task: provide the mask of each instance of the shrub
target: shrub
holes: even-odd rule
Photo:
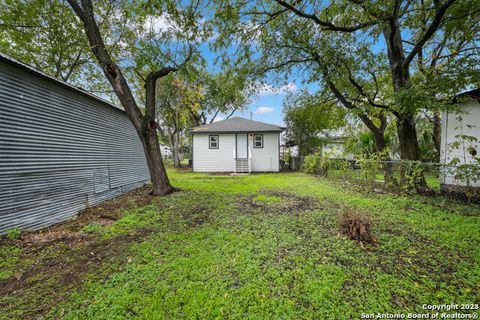
[[[21,236],[21,232],[19,228],[15,228],[7,231],[7,237],[12,240],[16,240],[17,239]]]
[[[317,173],[319,164],[319,156],[314,154],[315,155],[308,155],[304,158],[303,167],[303,171],[306,173],[314,174]]]
[[[340,226],[341,232],[349,237],[350,239],[365,243],[368,242],[374,242],[374,238],[372,234],[372,220],[370,215],[365,214],[357,212],[350,208],[346,208],[342,213],[340,217]]]
[[[401,170],[402,190],[404,194],[424,193],[427,191],[427,187],[424,173],[427,165],[419,161],[401,161]]]

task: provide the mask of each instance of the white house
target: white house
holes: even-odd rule
[[[354,157],[353,153],[345,151],[345,139],[338,137],[333,137],[328,139],[322,143],[321,153],[322,157],[329,159],[345,159],[352,160]]]
[[[280,140],[280,133],[285,129],[279,126],[246,119],[238,117],[234,117],[229,119],[200,126],[190,129],[192,136],[193,144],[193,161],[192,168],[194,172],[233,172],[237,173],[256,172],[279,172]]]
[[[463,186],[476,187],[480,187],[480,177],[475,177],[476,174],[470,175],[470,177],[462,176],[461,169],[458,170],[459,166],[469,164],[480,165],[477,160],[480,156],[480,88],[463,93],[457,96],[459,103],[459,110],[451,111],[444,111],[442,117],[441,152],[440,163],[447,165],[440,178],[441,188],[446,191],[461,191]],[[479,173],[480,168],[475,171]]]

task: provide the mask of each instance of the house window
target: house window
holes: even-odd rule
[[[256,148],[263,148],[263,134],[257,134],[253,135],[253,147]]]
[[[217,135],[210,135],[209,138],[209,148],[212,149],[218,149],[219,147],[219,136]]]

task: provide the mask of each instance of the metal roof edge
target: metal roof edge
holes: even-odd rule
[[[125,113],[125,110],[124,110],[110,102],[95,95],[89,92],[82,88],[77,87],[64,81],[60,80],[37,69],[14,58],[10,56],[0,52],[0,61],[1,61],[19,68],[32,74],[45,79],[62,86],[68,89],[83,95],[94,100],[117,110]]]

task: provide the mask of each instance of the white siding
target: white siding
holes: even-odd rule
[[[209,134],[193,134],[193,172],[233,172],[235,163],[234,155],[235,139],[235,134],[213,134],[219,136],[219,149],[209,149]]]
[[[279,133],[263,133],[263,148],[253,148],[253,134],[249,134],[249,144],[252,155],[251,161],[252,165],[252,171],[258,171],[279,172]]]
[[[219,138],[219,149],[209,149],[209,134],[193,134],[193,172],[234,172],[235,160],[235,134],[218,134]],[[279,133],[263,133],[263,148],[253,148],[253,133],[248,133],[248,139],[249,151],[251,154],[251,170],[261,172],[279,172]]]
[[[472,100],[461,104],[461,113],[444,112],[442,118],[441,151],[441,163],[449,165],[448,164],[455,158],[461,159],[459,165],[467,163],[477,163],[468,152],[464,152],[469,146],[473,146],[480,154],[479,143],[478,141],[472,142],[465,141],[465,145],[463,145],[462,139],[457,136],[462,134],[475,137],[480,141],[480,104],[477,100]],[[442,178],[441,183],[449,185],[466,185],[466,183],[455,179],[455,172],[447,172]],[[460,148],[455,148],[451,145],[457,141],[461,143]],[[480,187],[480,182],[475,183],[471,183],[470,186]]]
[[[355,158],[353,154],[345,151],[345,144],[342,142],[328,142],[323,144],[322,149],[322,156],[330,159],[341,158],[347,159],[351,159]]]

